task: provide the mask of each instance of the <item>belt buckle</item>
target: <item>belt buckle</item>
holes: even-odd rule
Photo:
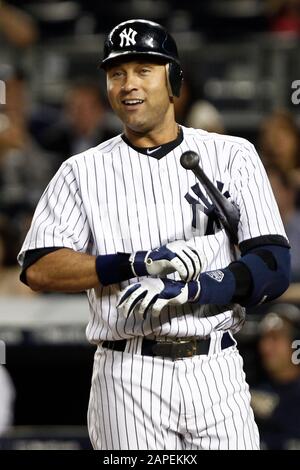
[[[190,357],[194,356],[197,352],[196,341],[196,339],[188,338],[190,339],[180,339],[172,344],[171,352],[171,356],[173,360],[180,359],[186,357]]]
[[[188,338],[178,338],[174,339],[164,338],[166,339],[157,338],[157,343],[153,349],[156,356],[170,357],[174,361],[186,357],[191,357],[197,353],[197,338],[186,337]]]

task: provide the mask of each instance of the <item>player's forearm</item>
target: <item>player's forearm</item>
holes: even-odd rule
[[[75,252],[69,249],[61,249],[44,256],[37,261],[26,270],[26,276],[27,282],[31,289],[38,291],[79,292],[98,286],[99,280],[96,272],[95,263],[97,257],[81,253]]]
[[[250,250],[245,254],[236,262],[230,264],[227,268],[208,272],[201,273],[200,278],[201,292],[197,301],[201,304],[219,304],[238,303],[244,306],[255,306],[262,302],[273,300],[278,297],[288,288],[290,273],[290,253],[288,246],[263,245],[258,248]]]

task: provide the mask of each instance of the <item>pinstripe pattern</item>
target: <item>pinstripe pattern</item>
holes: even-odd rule
[[[242,449],[259,449],[259,436],[250,405],[250,396],[244,373],[242,360],[236,348],[232,347],[219,352],[176,361],[108,350],[99,346],[95,355],[95,362],[89,409],[89,432],[94,448],[102,450],[133,449],[163,450]],[[216,350],[220,345],[221,335],[216,343]]]
[[[239,241],[262,235],[273,234],[285,235],[277,207],[262,165],[253,146],[243,139],[184,128],[184,139],[180,145],[160,160],[141,154],[127,145],[120,136],[67,160],[49,184],[42,196],[35,213],[31,228],[26,238],[19,257],[21,263],[25,250],[53,246],[63,246],[94,255],[152,249],[176,239],[191,239],[203,255],[203,271],[226,267],[233,258],[231,247],[224,231],[219,229],[215,234],[204,236],[208,217],[199,210],[199,223],[196,231],[191,228],[192,213],[191,206],[184,197],[197,182],[193,173],[183,169],[179,162],[182,152],[190,149],[199,153],[202,168],[212,181],[221,181],[240,208]],[[138,280],[134,279],[120,284],[89,291],[90,320],[87,330],[88,340],[97,344],[100,340],[127,338],[151,334],[178,336],[207,336],[213,331],[233,328],[233,315],[230,310],[213,316],[208,310],[196,305],[185,305],[181,307],[169,307],[157,318],[149,317],[142,319],[134,315],[126,320],[117,313],[115,305],[119,289]],[[178,279],[178,275],[174,274],[169,278]]]
[[[134,314],[126,319],[116,311],[118,291],[139,279],[135,278],[121,284],[95,288],[87,292],[91,318],[87,327],[87,338],[98,345],[95,358],[88,414],[88,424],[91,441],[95,449],[258,449],[259,436],[250,405],[250,397],[243,370],[243,362],[235,346],[221,351],[221,341],[224,330],[238,331],[244,322],[244,308],[214,312],[212,307],[190,304],[164,309],[156,319],[149,315],[144,319]],[[227,266],[235,257],[224,230],[215,227],[215,233],[206,236],[208,218],[204,211],[198,210],[196,230],[192,227],[193,213],[185,194],[195,198],[192,188],[197,184],[194,174],[183,169],[180,164],[180,155],[187,150],[195,150],[200,156],[200,164],[207,175],[214,183],[223,182],[223,192],[228,190],[231,198],[240,208],[239,242],[262,235],[275,234],[285,235],[279,212],[263,167],[253,146],[243,139],[183,128],[184,136],[182,143],[160,160],[141,154],[126,144],[120,136],[67,160],[46,188],[37,207],[32,223],[19,256],[20,264],[27,250],[46,247],[63,246],[94,255],[152,249],[177,239],[190,240],[202,254],[202,271],[219,269]],[[211,336],[209,354],[175,361],[141,355],[142,337],[150,334],[179,337],[190,336]],[[117,340],[128,338],[124,353],[102,348],[101,340]],[[178,274],[171,274],[170,279],[179,279]]]

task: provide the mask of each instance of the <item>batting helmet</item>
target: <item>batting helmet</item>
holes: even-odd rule
[[[172,94],[176,96],[180,96],[180,91],[183,75],[181,68],[176,44],[174,40],[167,30],[160,25],[154,22],[141,19],[136,19],[123,22],[118,25],[110,32],[105,41],[103,59],[100,66],[105,69],[109,65],[115,60],[121,57],[142,56],[151,56],[160,58],[169,64],[168,69],[168,78]]]

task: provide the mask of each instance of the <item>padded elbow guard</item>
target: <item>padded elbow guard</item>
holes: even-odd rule
[[[253,306],[265,302],[270,301],[278,297],[288,288],[290,280],[290,255],[289,248],[283,246],[271,245],[266,245],[249,251],[237,261],[244,264],[250,272],[252,280],[252,289],[246,300],[242,304],[245,306]]]

